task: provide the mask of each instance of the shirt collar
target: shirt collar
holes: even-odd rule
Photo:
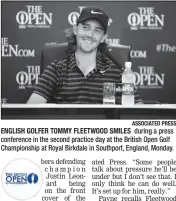
[[[75,55],[75,52],[71,53],[68,57],[69,65],[70,68],[73,68],[77,66]]]
[[[104,72],[110,68],[114,67],[116,66],[114,62],[113,64],[113,60],[112,62],[106,55],[99,52],[97,54],[97,68],[99,72],[103,74]]]

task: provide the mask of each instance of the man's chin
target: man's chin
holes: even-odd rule
[[[85,48],[81,48],[81,50],[85,53],[91,53],[95,51],[97,49],[91,48],[92,49]]]
[[[93,50],[89,50],[91,51],[83,51],[83,52],[88,54],[93,52]]]

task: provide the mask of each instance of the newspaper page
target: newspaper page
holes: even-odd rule
[[[0,152],[0,201],[131,201],[176,201],[176,115],[175,70],[176,62],[175,58],[176,44],[175,2],[125,1],[42,1],[1,1],[1,7],[1,88]],[[79,98],[83,97],[82,101],[100,101],[90,105],[80,104],[72,104],[67,96],[65,100],[71,104],[66,105],[57,103],[39,104],[30,105],[26,103],[32,93],[47,65],[60,57],[65,56],[63,51],[58,52],[58,48],[65,44],[65,29],[76,25],[81,12],[87,6],[99,6],[109,14],[107,26],[101,21],[103,28],[109,31],[105,42],[111,46],[108,58],[124,69],[124,63],[131,58],[132,66],[135,76],[135,83],[139,90],[136,96],[144,102],[140,105],[124,106],[119,103],[115,105],[103,105],[103,100],[99,96],[99,87],[108,78],[112,80],[117,78],[112,69],[101,69],[103,60],[99,62],[99,77],[95,77],[101,84],[95,82],[91,76],[88,85],[85,84],[87,80],[83,79],[79,83],[76,76],[71,76],[66,81],[65,92],[61,93],[64,97],[67,91],[71,97],[75,93],[79,84],[84,84]],[[83,39],[88,47],[98,44],[102,38],[93,35]],[[91,14],[96,15],[96,19],[102,20],[100,10],[92,9]],[[102,33],[102,27],[95,27],[97,34]],[[73,85],[66,84],[68,80],[73,81]],[[47,82],[46,88],[50,87],[52,82]],[[40,91],[47,92],[40,87]],[[79,73],[75,70],[74,75]],[[53,73],[49,72],[46,77]],[[68,61],[74,63],[73,59]]]

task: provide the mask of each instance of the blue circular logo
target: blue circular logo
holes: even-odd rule
[[[28,182],[31,184],[36,184],[38,181],[38,176],[36,174],[32,173],[28,175]]]

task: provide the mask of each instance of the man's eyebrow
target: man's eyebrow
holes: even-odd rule
[[[85,22],[81,22],[82,26],[83,25],[91,26],[89,24]]]
[[[103,27],[97,27],[95,28],[103,31],[104,30]]]
[[[104,28],[99,26],[97,26],[94,28],[104,31]],[[81,22],[82,25],[90,26],[90,24],[86,22]]]

